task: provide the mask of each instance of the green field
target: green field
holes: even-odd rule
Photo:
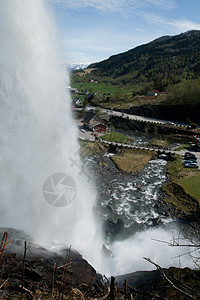
[[[113,96],[111,97],[118,95],[124,96],[128,94],[130,95],[132,94],[132,90],[129,86],[129,88],[123,88],[118,85],[114,85],[107,83],[82,83],[84,82],[77,83],[73,83],[72,81],[71,86],[74,88],[78,88],[78,89],[80,93],[82,89],[85,89],[91,92],[91,93],[98,92],[99,92],[99,95],[107,94],[105,95],[109,96]]]
[[[200,173],[199,175],[183,178],[179,180],[179,184],[183,187],[186,192],[194,197],[200,204]]]
[[[130,138],[125,135],[118,132],[113,131],[113,132],[108,133],[100,137],[102,138],[102,139],[113,142],[119,143],[123,143],[128,144],[132,142],[133,142],[133,138]]]

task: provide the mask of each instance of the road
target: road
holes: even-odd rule
[[[190,128],[190,124],[186,123],[176,122],[172,122],[170,121],[153,118],[145,117],[146,116],[141,116],[130,114],[120,112],[113,110],[106,109],[104,108],[100,108],[102,112],[107,114],[110,115],[115,116],[119,116],[124,118],[128,118],[132,120],[143,121],[154,123],[163,124],[174,125],[180,127],[182,126]],[[93,106],[89,106],[88,108],[88,112],[90,110],[94,110],[97,108]],[[200,126],[197,126],[197,128],[200,128]]]
[[[123,144],[114,143],[103,140],[100,140],[103,142],[109,144],[115,144],[119,146],[127,147],[131,148],[140,149],[156,151],[161,150],[159,151],[164,151],[167,153],[172,152],[179,155],[183,157],[184,155],[188,150],[173,151],[171,150],[160,149],[148,147],[142,147],[133,145]],[[83,123],[80,121],[79,120],[77,124],[79,131],[78,129],[79,138],[83,140],[91,141],[95,141],[95,138],[91,131],[87,130],[83,127]],[[193,152],[197,158],[197,162],[200,167],[200,152]]]
[[[162,124],[167,124],[171,123],[169,121],[156,119],[139,116],[135,115],[127,114],[120,112],[110,110],[106,109],[101,109],[102,112],[108,114],[108,115],[119,116],[125,118],[129,117],[127,118],[134,120],[144,121]],[[83,123],[80,121],[78,121],[78,126],[79,132],[78,130],[79,136],[79,138],[83,140],[94,141],[95,141],[95,138],[91,131],[87,130],[83,127]],[[188,124],[176,122],[173,122],[174,125],[179,126],[184,126],[189,127],[190,125]],[[184,155],[187,150],[183,150],[179,151],[172,151],[179,155],[184,156]],[[195,156],[196,154],[198,164],[200,167],[200,152],[194,152]],[[95,107],[89,106],[90,110],[95,109]],[[154,149],[156,151],[161,149]],[[139,148],[144,148],[142,147],[136,147]],[[126,146],[128,145],[124,145],[122,146]],[[197,127],[200,128],[200,126]],[[135,147],[136,148],[134,145],[133,148]],[[168,151],[166,150],[165,150],[166,152]]]

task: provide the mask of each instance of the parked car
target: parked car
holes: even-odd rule
[[[198,162],[194,159],[187,159],[189,160],[184,160],[184,164],[187,163],[196,163]]]
[[[184,166],[188,168],[197,168],[195,169],[199,168],[198,164],[196,163],[185,163]]]
[[[195,157],[195,155],[193,153],[189,152],[185,152],[184,158],[185,157],[189,157],[190,156]]]
[[[191,159],[196,161],[197,160],[196,156],[188,156],[184,157],[184,160],[190,160]]]

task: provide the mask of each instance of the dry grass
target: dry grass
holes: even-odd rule
[[[120,171],[132,173],[140,173],[144,167],[148,164],[149,161],[156,158],[156,153],[151,151],[145,150],[129,149],[128,149],[121,151],[123,152],[112,157],[112,159],[115,164]]]
[[[169,146],[169,142],[168,141],[163,139],[164,140],[161,139],[153,138],[151,142],[150,143],[152,146],[157,147],[163,147],[164,148]]]

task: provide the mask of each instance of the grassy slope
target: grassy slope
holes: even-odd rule
[[[176,159],[168,164],[168,173],[170,180],[170,182],[164,185],[163,188],[167,195],[164,200],[169,203],[172,203],[173,205],[180,214],[180,215],[185,214],[189,216],[195,216],[199,215],[200,199],[200,188],[198,184],[200,183],[200,170],[189,169],[182,166],[182,161],[180,156],[177,156]]]
[[[183,177],[180,181],[179,179],[179,184],[184,188],[187,193],[191,195],[200,203],[200,174],[186,178],[188,177],[184,178]]]

